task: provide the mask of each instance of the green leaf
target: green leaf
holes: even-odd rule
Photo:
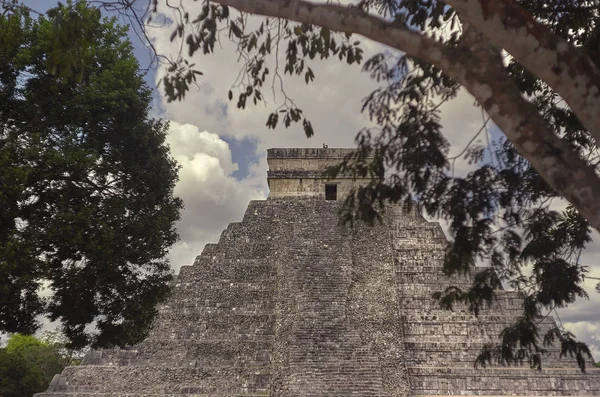
[[[310,122],[305,118],[303,122],[303,127],[306,137],[309,138],[313,136],[314,135],[314,131],[312,126]]]

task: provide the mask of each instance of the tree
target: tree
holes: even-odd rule
[[[183,203],[172,195],[178,169],[165,144],[167,124],[148,118],[152,92],[146,85],[124,28],[117,25],[115,19],[102,19],[99,10],[80,3],[60,5],[34,21],[26,9],[5,4],[0,20],[0,195],[0,318],[0,331],[30,334],[40,326],[35,317],[41,314],[59,322],[72,347],[80,347],[90,343],[97,346],[133,344],[144,338],[156,313],[156,304],[166,299],[171,272],[166,257],[168,248],[178,239],[174,226]]]
[[[55,344],[26,335],[14,334],[9,339],[6,347],[0,349],[0,395],[4,397],[30,397],[35,393],[45,391],[54,375],[60,373],[66,365],[72,364],[67,358],[61,355],[61,345]]]
[[[537,324],[547,313],[588,295],[580,286],[586,271],[577,258],[590,239],[591,226],[600,231],[600,181],[598,173],[599,103],[599,6],[592,0],[446,0],[361,0],[350,3],[328,2],[314,3],[304,0],[204,0],[194,10],[192,1],[177,4],[153,0],[148,10],[136,8],[133,2],[118,1],[102,3],[124,13],[144,29],[166,9],[175,17],[171,39],[180,41],[183,55],[167,62],[162,84],[168,100],[180,100],[203,72],[188,59],[197,52],[212,53],[218,40],[225,35],[236,44],[244,78],[238,79],[228,96],[241,108],[264,101],[263,91],[271,81],[283,82],[284,75],[303,75],[308,85],[318,83],[311,65],[319,59],[334,57],[351,65],[364,62],[359,34],[389,47],[365,61],[362,69],[381,85],[363,102],[363,109],[377,126],[363,128],[355,138],[360,150],[332,171],[371,176],[373,181],[348,198],[344,219],[361,218],[372,222],[385,201],[416,203],[427,214],[450,222],[451,239],[444,264],[448,273],[473,271],[476,263],[487,263],[488,268],[479,272],[470,291],[451,288],[437,296],[443,306],[450,308],[457,302],[465,303],[475,313],[494,298],[494,291],[508,285],[523,294],[523,314],[518,323],[502,332],[499,346],[480,355],[482,364],[493,360],[508,364],[528,358],[536,367],[544,344],[558,339],[565,354],[575,355],[583,368],[587,347],[561,328],[540,336]],[[479,168],[465,176],[454,175],[439,117],[440,104],[455,97],[461,86],[472,94],[484,112],[486,121],[462,154]],[[285,102],[267,118],[268,128],[300,122],[309,137],[314,133],[310,118],[285,95]],[[493,122],[506,137],[480,146],[474,140]],[[561,196],[572,204],[565,212],[555,211],[549,204]],[[250,13],[266,17],[257,23],[248,21]],[[367,162],[366,153],[375,155],[375,161]]]

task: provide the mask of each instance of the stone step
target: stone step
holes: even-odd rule
[[[177,332],[177,330],[173,330],[168,333],[150,333],[149,337],[142,343],[152,345],[163,340],[176,341],[187,341],[191,339],[202,341],[241,341],[264,342],[272,342],[274,335],[270,334],[251,333],[246,331],[240,332],[223,332],[219,333],[215,332],[198,332],[191,334],[183,332]]]
[[[448,287],[455,287],[459,288],[463,291],[468,291],[472,285],[472,283],[468,283],[458,284],[459,283],[449,284],[443,283],[437,282],[439,283],[429,283],[431,284],[417,283],[409,284],[399,283],[398,286],[399,291],[403,294],[413,295],[417,293],[423,293],[428,295],[431,300],[431,298],[433,293],[438,291],[442,292]]]
[[[106,365],[171,366],[175,367],[186,366],[202,367],[207,366],[269,366],[272,343],[267,341],[221,340],[203,340],[194,339],[182,341],[160,340],[155,341],[150,344],[144,342],[128,350],[116,349],[93,351],[86,355],[83,365]]]
[[[290,376],[293,380],[290,386],[290,395],[299,396],[328,396],[345,397],[353,395],[364,397],[374,396],[381,396],[382,386],[381,378],[379,375],[379,366],[369,366],[361,367],[353,363],[338,362],[337,365],[325,366],[320,366],[316,363],[310,367],[310,370],[298,372],[292,372]]]
[[[233,326],[237,326],[241,324],[256,323],[264,323],[274,321],[274,316],[272,311],[266,310],[253,310],[226,306],[214,307],[190,306],[191,307],[177,308],[173,309],[161,317],[160,323],[156,324],[165,327],[170,326],[172,322],[176,322],[184,320],[203,322],[209,324],[230,324]]]
[[[176,286],[185,282],[190,283],[219,281],[240,282],[272,282],[275,275],[273,265],[264,259],[230,259],[222,258],[213,260],[204,258],[196,260],[193,266],[185,266],[180,269],[179,280]]]
[[[431,294],[427,293],[412,291],[406,291],[398,290],[397,294],[400,302],[400,306],[404,309],[419,310],[441,309],[438,302],[433,299]],[[509,298],[510,299],[500,298],[500,299],[492,303],[492,309],[488,309],[486,303],[482,307],[483,310],[490,310],[497,311],[512,312],[515,317],[517,317],[521,314],[523,309],[522,307],[523,301],[521,300]],[[465,310],[469,308],[466,304],[458,303],[452,306],[454,311]]]
[[[48,391],[65,392],[136,393],[167,394],[212,394],[223,393],[232,394],[248,392],[264,392],[268,385],[270,374],[270,368],[257,366],[245,368],[227,367],[172,367],[124,366],[78,366],[67,367],[59,377],[54,379],[50,386]]]
[[[490,341],[489,336],[495,341],[499,334],[507,327],[513,325],[515,318],[503,317],[501,321],[492,316],[490,320],[482,316],[472,321],[464,320],[460,321],[451,319],[439,319],[435,321],[421,321],[416,319],[403,321],[403,329],[407,338],[422,335],[425,337],[432,335],[438,338],[450,335],[456,336],[460,335],[470,338],[471,337]],[[542,339],[546,332],[554,328],[555,324],[552,319],[547,319],[540,323],[540,333]]]
[[[437,268],[443,265],[445,254],[445,245],[442,247],[437,247],[437,244],[429,244],[426,242],[421,242],[420,246],[413,246],[407,247],[394,245],[393,251],[395,262],[401,269],[409,271],[408,270],[418,271],[423,268]]]
[[[484,343],[466,348],[451,345],[460,345],[460,343],[448,343],[448,347],[431,347],[424,344],[417,348],[408,348],[406,355],[407,362],[411,365],[441,365],[451,367],[458,367],[473,368],[476,358],[483,351]],[[542,364],[543,368],[564,368],[577,369],[578,367],[576,360],[569,357],[560,358],[560,349],[556,348],[546,348],[546,353],[542,355]],[[529,364],[526,360],[521,366],[526,369],[529,369]],[[493,367],[501,367],[498,364]],[[591,362],[588,365],[593,366]]]
[[[530,395],[589,395],[600,389],[600,375],[596,369],[590,369],[586,374],[576,369],[546,368],[540,371],[523,368],[491,367],[484,369],[440,367],[415,367],[409,366],[408,371],[411,378],[411,387],[413,395],[431,395],[436,394],[459,395],[504,395],[508,389],[514,394]]]
[[[219,250],[224,253],[224,258],[245,259],[256,259],[267,258],[271,253],[271,249],[273,245],[271,240],[274,223],[266,221],[263,217],[256,216],[247,218],[245,217],[243,222],[239,223],[231,223],[222,233],[219,240]]]
[[[415,324],[414,326],[404,325],[403,329],[406,342],[421,341],[435,341],[443,338],[451,342],[462,342],[474,338],[483,340],[487,342],[497,341],[500,334],[506,327],[506,325],[488,324],[484,326],[470,324],[466,324],[461,327],[453,326],[453,324],[448,324],[447,326],[441,325],[434,327],[423,327]]]
[[[252,341],[267,340],[273,336],[272,324],[268,324],[268,326],[254,327],[250,329],[239,327],[234,328],[230,327],[225,327],[222,329],[210,328],[212,329],[202,329],[202,326],[188,326],[175,329],[171,329],[164,327],[158,327],[151,332],[147,340],[153,342],[165,339],[172,340],[186,340],[191,338],[201,340],[213,340],[217,339],[228,340],[250,340]]]
[[[229,393],[225,394],[196,394],[198,393],[190,394],[187,393],[183,394],[170,394],[136,393],[119,393],[121,392],[111,393],[85,392],[56,392],[38,393],[34,394],[34,397],[264,397],[268,395],[266,391],[255,393],[239,393],[233,394]]]
[[[200,306],[207,307],[219,307],[223,306],[234,307],[270,307],[272,301],[274,290],[274,283],[259,283],[237,282],[220,281],[216,282],[183,284],[173,290],[173,294],[167,303],[160,306],[159,311],[166,311]]]
[[[255,260],[268,258],[271,253],[271,243],[263,240],[252,240],[240,237],[239,238],[222,241],[217,244],[207,244],[200,255],[200,260],[219,260],[226,259]],[[267,231],[258,230],[253,233],[265,234]]]
[[[242,223],[248,224],[262,220],[266,219],[272,222],[275,221],[281,211],[281,207],[277,203],[269,201],[261,200],[250,201],[250,202],[244,214],[242,219]]]
[[[232,314],[214,313],[198,316],[195,312],[188,316],[182,313],[180,318],[173,316],[169,318],[164,318],[157,322],[154,329],[157,333],[168,333],[175,329],[179,332],[186,333],[191,335],[206,334],[206,335],[224,333],[270,334],[272,334],[275,320],[273,314]],[[193,319],[187,322],[180,322],[186,318]]]
[[[423,312],[411,311],[406,311],[402,314],[402,318],[408,322],[422,322],[426,323],[445,322],[466,322],[482,324],[489,323],[509,323],[515,320],[514,313],[499,313],[489,310],[482,310],[477,316],[467,311],[458,312],[441,309],[434,309]],[[551,320],[545,320],[543,324],[551,324]]]
[[[201,254],[199,255],[202,257],[212,257],[221,256],[225,255],[221,252],[220,252],[218,244],[214,243],[209,243],[205,244],[204,248]]]
[[[214,306],[207,307],[203,305],[187,306],[181,308],[177,308],[162,311],[160,315],[160,321],[165,323],[176,321],[191,321],[200,322],[210,318],[216,315],[225,317],[236,316],[264,316],[273,315],[273,305],[263,305],[262,307],[257,305],[248,307],[230,307],[229,302],[225,302]]]
[[[435,313],[428,315],[423,315],[424,319],[420,319],[421,316],[417,314],[403,316],[404,324],[409,327],[418,327],[422,329],[450,330],[453,328],[481,328],[498,327],[503,328],[511,324],[516,318],[509,316],[499,316],[492,314],[483,313],[478,316],[470,318],[466,315],[459,318],[451,316],[445,317],[441,313]],[[550,317],[538,323],[541,329],[553,327],[555,323]]]
[[[441,282],[445,285],[466,285],[471,286],[473,281],[473,275],[459,275],[445,276],[442,280],[438,277],[432,279],[430,274],[413,270],[401,270],[396,266],[394,267],[398,285],[409,285],[418,284],[435,285],[440,286]]]
[[[159,319],[164,319],[167,321],[173,318],[177,318],[179,315],[197,318],[210,313],[221,313],[225,314],[230,313],[249,315],[255,314],[256,315],[271,314],[274,309],[274,302],[269,299],[254,299],[243,302],[240,297],[240,302],[232,299],[226,300],[202,302],[189,302],[184,306],[167,307],[159,309]]]

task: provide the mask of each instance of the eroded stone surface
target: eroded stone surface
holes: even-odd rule
[[[446,240],[439,225],[427,222],[414,212],[405,213],[399,208],[388,208],[383,223],[371,227],[357,223],[354,228],[338,225],[339,201],[325,201],[320,195],[251,201],[241,222],[228,225],[217,244],[208,244],[192,266],[184,266],[176,280],[172,297],[162,308],[148,340],[129,350],[107,350],[90,352],[81,366],[67,368],[40,397],[243,396],[380,396],[436,395],[528,395],[535,396],[600,395],[600,373],[592,369],[583,375],[573,360],[558,359],[558,349],[550,348],[541,373],[524,367],[475,369],[472,362],[484,344],[495,341],[501,329],[519,314],[519,301],[512,292],[501,292],[498,304],[475,317],[459,306],[453,311],[440,310],[430,296],[449,285],[468,285],[470,276],[448,278],[442,274],[443,251]],[[542,327],[554,327],[554,321],[548,317]],[[321,187],[327,181],[317,180]]]

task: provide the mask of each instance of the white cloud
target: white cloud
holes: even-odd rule
[[[200,253],[205,243],[217,241],[222,229],[229,223],[240,219],[249,200],[266,197],[264,186],[251,179],[238,180],[231,175],[239,168],[232,160],[229,145],[215,134],[200,130],[196,127],[188,124],[182,124],[171,121],[167,141],[171,148],[171,153],[181,167],[179,174],[180,179],[175,188],[175,195],[183,199],[185,207],[177,227],[182,240],[171,250],[170,257],[174,269],[178,270],[181,265],[192,263],[195,256]]]
[[[214,159],[213,163],[228,173],[234,172],[237,168],[237,164],[232,161],[228,144],[217,135],[204,131],[199,131],[197,127],[187,124],[180,124],[176,122],[172,122],[168,142],[171,148],[172,153],[178,156],[178,160],[195,162],[200,161],[195,158],[199,156],[204,156],[208,158]]]

